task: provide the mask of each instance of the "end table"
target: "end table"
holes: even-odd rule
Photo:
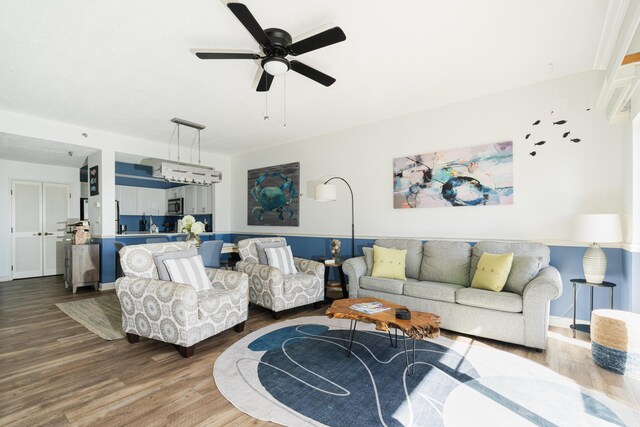
[[[331,268],[336,268],[338,269],[340,284],[342,291],[343,298],[348,298],[348,293],[346,285],[346,281],[344,273],[342,267],[343,261],[334,261],[331,259],[320,258],[317,262],[322,262],[325,266],[324,282],[325,288],[325,298],[331,300],[333,298],[326,298],[326,291],[329,284],[329,276]],[[326,262],[329,261],[329,263]]]
[[[573,331],[573,337],[576,338],[576,330],[590,334],[591,313],[593,310],[593,304],[594,288],[609,288],[610,292],[610,308],[613,309],[613,289],[617,284],[605,281],[600,284],[597,284],[588,282],[584,279],[571,279],[573,287],[573,323],[569,326]],[[576,307],[577,285],[584,285],[590,287],[590,324],[576,324]]]

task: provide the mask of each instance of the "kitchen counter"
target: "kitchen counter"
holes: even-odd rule
[[[157,233],[153,233],[140,231],[131,231],[124,233],[115,235],[115,237],[142,237],[165,236],[176,236],[187,235],[187,233],[165,233],[161,232]],[[201,234],[201,236],[207,236],[214,235],[214,232],[206,232]]]

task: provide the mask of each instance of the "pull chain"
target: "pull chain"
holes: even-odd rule
[[[266,90],[267,88],[267,80],[265,77],[265,114],[263,117],[264,120],[269,120],[268,109],[268,90]]]
[[[283,110],[283,127],[286,128],[286,72],[284,75],[284,91]]]

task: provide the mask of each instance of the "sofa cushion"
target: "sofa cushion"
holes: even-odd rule
[[[362,248],[365,260],[365,263],[367,267],[367,271],[365,275],[370,276],[371,276],[373,268],[374,259],[374,255],[373,248],[371,247],[364,247]]]
[[[406,277],[415,279],[419,279],[423,251],[422,246],[422,242],[419,240],[405,239],[378,239],[373,243],[377,246],[388,248],[401,249],[407,249],[405,272]]]
[[[265,251],[269,265],[278,269],[282,272],[283,275],[288,275],[295,274],[298,272],[295,266],[292,253],[290,246],[286,246],[280,247],[265,248]]]
[[[476,243],[473,247],[472,251],[470,277],[473,277],[480,257],[483,252],[498,254],[512,253],[516,256],[532,256],[541,258],[541,262],[540,269],[548,267],[550,260],[550,252],[549,247],[543,244],[530,242],[509,242],[487,241],[482,241]]]
[[[472,279],[472,288],[488,290],[495,292],[500,292],[504,287],[511,269],[513,258],[513,254],[491,254],[486,252],[481,255],[474,275]]]
[[[471,306],[507,312],[513,312],[517,313],[522,312],[523,306],[523,301],[521,296],[510,292],[496,292],[479,289],[469,288],[462,288],[456,292],[456,303],[463,305]],[[495,326],[500,328],[500,325]]]
[[[157,269],[158,277],[161,280],[170,281],[171,279],[168,271],[164,261],[170,259],[174,259],[191,258],[198,255],[198,251],[195,247],[191,247],[183,250],[158,253],[153,255],[153,260],[155,264]]]
[[[419,278],[422,281],[440,282],[464,286],[469,286],[470,280],[471,245],[465,242],[445,241],[429,241],[423,245],[423,254]]]
[[[265,249],[270,248],[278,248],[286,246],[286,242],[283,240],[275,242],[256,242],[255,244],[259,261],[259,263],[265,265],[269,265],[268,260],[267,253],[266,255]]]
[[[404,295],[425,299],[455,303],[455,299],[456,291],[463,288],[463,286],[453,284],[445,283],[422,281],[411,281],[404,283]]]
[[[204,265],[201,256],[197,255],[190,258],[168,259],[164,260],[164,263],[167,269],[172,282],[186,284],[191,286],[198,292],[212,289],[212,285],[206,273]]]
[[[534,279],[540,270],[540,266],[542,261],[542,257],[526,256],[514,256],[512,267],[503,290],[521,295],[522,295],[527,284]]]
[[[377,278],[368,276],[362,276],[360,279],[360,287],[364,289],[382,292],[395,294],[402,295],[403,291],[404,282],[401,280],[381,278]]]
[[[372,276],[378,278],[384,278],[406,280],[405,269],[407,249],[400,250],[381,247],[374,245],[374,263],[372,272]]]

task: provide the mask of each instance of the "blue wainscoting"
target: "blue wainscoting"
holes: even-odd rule
[[[605,249],[608,261],[608,267],[606,280],[618,284],[614,291],[614,308],[640,312],[640,254],[622,249]],[[572,317],[572,286],[569,279],[582,277],[582,258],[586,247],[551,246],[551,264],[560,270],[564,286],[562,295],[551,303],[550,313],[555,316]],[[322,257],[327,258],[331,256],[331,237],[285,236],[295,256],[312,259]],[[146,237],[136,237],[118,236],[117,238],[93,239],[101,244],[101,282],[106,283],[115,281],[115,251],[113,243],[116,239],[129,245],[145,243]],[[577,317],[582,320],[589,320],[589,287],[580,287],[577,300]],[[213,234],[203,236],[203,240],[222,240],[229,243],[244,237],[264,237],[266,236],[246,233],[234,233],[230,234]],[[594,308],[609,308],[608,289],[596,289],[594,295]],[[362,247],[373,245],[374,239],[355,239],[356,256],[362,256]],[[351,247],[351,239],[340,239],[344,258],[350,257]]]
[[[607,256],[608,266],[606,280],[618,284],[614,291],[614,308],[619,309],[640,312],[640,253],[634,253],[621,249],[604,249]],[[559,298],[551,302],[550,315],[564,317],[572,317],[572,286],[570,279],[583,277],[582,268],[582,258],[586,247],[550,246],[551,254],[551,264],[559,269],[563,282],[563,293]],[[305,258],[331,257],[331,238],[292,236],[286,236],[287,241],[295,255]],[[589,320],[589,287],[579,287],[577,301],[577,318],[583,320]],[[594,308],[609,308],[609,294],[607,289],[596,289],[594,293]],[[356,256],[362,256],[362,247],[373,245],[374,239],[355,239]],[[340,239],[342,257],[350,257],[351,247],[351,238]],[[238,234],[231,234],[232,241],[241,236],[258,237],[264,237],[264,235]],[[631,271],[635,273],[635,281],[631,277]],[[623,264],[634,266],[623,269]],[[635,289],[631,289],[634,282]]]
[[[120,241],[127,245],[145,244],[147,238],[158,237],[166,237],[171,241],[175,241],[177,236],[165,236],[148,234],[150,236],[128,236],[124,235],[113,238],[92,238],[93,242],[100,244],[100,258],[101,262],[100,275],[100,283],[113,283],[116,278],[116,255],[114,241]],[[222,240],[227,243],[232,243],[230,234],[219,234],[206,234],[201,236],[201,240],[205,241],[210,240]],[[226,259],[227,255],[222,255],[221,258]]]
[[[640,252],[633,252],[626,250],[622,250],[622,269],[625,280],[628,285],[626,289],[626,293],[621,297],[626,301],[628,301],[628,306],[626,309],[640,314]]]

